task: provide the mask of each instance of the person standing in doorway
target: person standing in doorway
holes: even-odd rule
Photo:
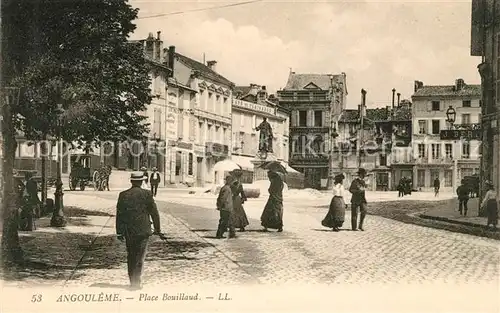
[[[352,195],[351,200],[351,227],[354,232],[358,230],[364,231],[363,225],[366,214],[367,204],[366,196],[365,195],[366,183],[364,179],[366,175],[366,169],[360,168],[357,173],[358,177],[353,180],[349,189]],[[357,224],[358,212],[358,208],[360,212],[360,216],[359,227]]]
[[[461,180],[461,185],[457,188],[456,192],[458,197],[459,205],[459,210],[461,216],[462,214],[467,217],[468,206],[467,206],[469,198],[470,191],[468,187],[465,183],[464,179]]]
[[[436,177],[433,184],[434,186],[435,197],[437,197],[439,195],[440,185],[440,181],[438,177]]]
[[[120,193],[117,201],[116,226],[116,231],[118,239],[126,242],[128,273],[131,289],[136,290],[141,288],[141,278],[148,242],[151,235],[158,235],[162,240],[167,238],[161,233],[159,213],[156,204],[150,191],[142,188],[143,178],[143,172],[132,172],[130,179],[132,187]],[[154,227],[154,233],[151,228],[151,219]]]
[[[150,177],[150,181],[151,191],[154,197],[156,197],[159,184],[161,180],[160,175],[160,173],[158,172],[156,167],[153,167],[151,176]]]

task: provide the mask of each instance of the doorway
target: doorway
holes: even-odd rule
[[[388,191],[389,189],[389,174],[387,173],[377,173],[376,180],[376,190],[379,191]]]
[[[196,183],[198,187],[203,187],[203,177],[204,179],[203,170],[203,158],[201,157],[197,157],[196,170]]]

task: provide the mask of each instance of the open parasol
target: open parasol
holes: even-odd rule
[[[279,173],[286,174],[287,172],[285,168],[280,162],[276,161],[267,161],[269,162],[265,162],[258,167],[271,171]]]

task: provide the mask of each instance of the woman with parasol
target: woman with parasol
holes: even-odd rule
[[[345,177],[343,174],[339,174],[334,177],[333,197],[330,204],[329,210],[326,216],[321,223],[324,227],[332,228],[334,232],[335,231],[339,231],[339,229],[343,224],[345,216],[345,203],[344,198],[346,193],[343,185],[343,181]]]
[[[283,192],[284,184],[283,173],[273,171],[269,169],[268,173],[268,177],[270,181],[269,194],[269,198],[262,213],[261,218],[261,224],[266,232],[268,228],[277,229],[278,233],[283,231]]]
[[[233,211],[231,217],[232,224],[235,228],[239,228],[240,232],[245,232],[245,227],[249,225],[249,222],[245,211],[243,207],[243,203],[247,200],[247,198],[244,192],[243,187],[240,180],[243,173],[242,169],[236,169],[231,172],[231,174],[235,180],[231,183],[231,188],[233,200]]]

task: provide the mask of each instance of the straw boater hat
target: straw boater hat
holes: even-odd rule
[[[141,172],[132,172],[130,176],[130,180],[133,181],[142,181],[143,179],[143,175],[145,175]]]

